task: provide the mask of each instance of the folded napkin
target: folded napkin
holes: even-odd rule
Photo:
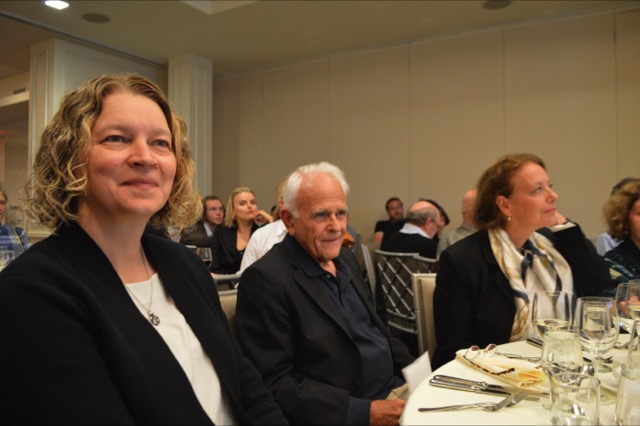
[[[511,359],[500,355],[496,355],[489,357],[479,354],[470,360],[464,357],[467,350],[459,350],[456,354],[456,358],[466,364],[514,387],[523,388],[536,392],[549,392],[549,381],[540,364],[532,363],[525,360],[515,359]]]

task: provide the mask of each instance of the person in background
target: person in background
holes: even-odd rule
[[[4,248],[6,250],[13,251],[15,258],[21,254],[32,245],[30,240],[24,229],[4,223],[5,219],[4,218],[6,211],[8,200],[7,196],[3,189],[0,188],[0,248]]]
[[[211,247],[214,232],[217,227],[222,224],[224,217],[224,207],[220,199],[212,194],[203,198],[203,217],[196,225],[185,230],[180,237],[180,243],[200,247]]]
[[[450,222],[448,215],[442,206],[432,199],[420,198],[420,201],[425,201],[430,203],[437,209],[439,213],[439,217],[437,221],[438,229],[434,237],[435,241],[439,241],[442,236],[444,229]]]
[[[613,249],[622,242],[622,241],[611,236],[610,232],[602,232],[596,239],[594,244],[598,253],[603,256],[609,251]],[[640,179],[628,177],[619,181],[612,189],[610,196],[614,194],[624,185],[629,182],[633,181],[637,181]]]
[[[391,197],[386,201],[385,208],[389,218],[388,220],[381,220],[376,223],[374,231],[374,242],[381,242],[383,239],[388,237],[401,229],[404,223],[403,215],[404,216],[403,202],[397,197]]]
[[[249,187],[237,187],[231,192],[226,207],[224,225],[216,228],[211,244],[212,250],[212,260],[209,271],[214,274],[236,274],[240,269],[243,256],[246,247],[251,236],[260,226],[255,222],[273,222],[273,218],[266,212],[258,209],[255,194]]]
[[[88,81],[64,97],[60,108],[44,131],[28,185],[30,212],[43,224],[55,229],[54,233],[25,252],[0,273],[0,377],[0,424],[288,424],[270,392],[265,389],[254,366],[243,356],[231,332],[207,267],[190,249],[171,240],[144,233],[146,223],[190,225],[200,217],[202,206],[191,184],[195,167],[186,137],[186,124],[172,111],[165,96],[155,84],[137,75],[105,75]]]
[[[284,186],[286,182],[286,178],[280,181],[276,188],[275,194],[276,196],[276,207],[273,211],[273,217],[275,220],[255,231],[251,236],[244,252],[239,272],[241,273],[249,266],[270,250],[273,245],[281,241],[286,234],[286,228],[280,218],[280,211],[282,207]]]
[[[440,216],[437,208],[430,203],[425,201],[418,201],[411,206],[406,217],[406,221],[401,230],[382,242],[381,246],[381,250],[400,253],[418,253],[420,256],[428,258],[435,258],[438,242],[433,239],[438,229],[437,222]]]
[[[437,258],[439,258],[441,253],[448,247],[456,242],[477,231],[473,217],[473,215],[477,191],[475,189],[471,189],[464,194],[461,205],[462,222],[460,226],[448,232],[443,236],[438,243],[437,254]]]
[[[500,158],[482,174],[477,185],[477,197],[474,216],[479,231],[451,246],[441,254],[434,295],[434,316],[437,344],[432,364],[436,368],[453,359],[457,351],[475,345],[484,347],[491,343],[499,344],[526,339],[532,334],[530,302],[535,291],[565,291],[573,293],[578,297],[600,294],[603,289],[609,287],[610,280],[607,266],[578,225],[568,220],[557,211],[556,202],[558,196],[553,190],[543,160],[532,154],[507,154]]]
[[[342,245],[348,216],[346,199],[348,185],[341,170],[332,164],[322,162],[301,167],[289,176],[284,191],[283,207],[280,214],[288,232],[284,239],[243,272],[238,289],[237,320],[237,335],[243,351],[261,371],[265,385],[270,389],[291,423],[305,425],[334,425],[397,424],[405,403],[406,386],[400,375],[401,369],[413,361],[406,347],[397,340],[390,337],[384,324],[375,313],[369,288],[363,281],[356,258]]]
[[[604,257],[610,268],[610,274],[614,281],[612,286],[607,292],[609,296],[615,295],[616,285],[625,282],[635,279],[640,279],[640,180],[634,179],[629,181],[612,194],[604,207],[604,215],[607,222],[609,234],[614,238],[621,241],[619,245],[606,253]]]

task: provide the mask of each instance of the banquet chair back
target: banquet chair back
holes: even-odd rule
[[[219,291],[218,294],[222,308],[228,320],[231,331],[235,334],[235,319],[237,296],[237,289],[232,289],[234,290]]]
[[[431,361],[437,345],[435,330],[433,307],[433,296],[436,284],[436,273],[414,273],[412,276],[412,283],[415,299],[415,311],[418,341],[418,347],[420,354],[429,351],[429,357]]]
[[[416,260],[417,253],[399,253],[376,250],[376,264],[379,281],[379,288],[382,292],[382,297],[384,301],[387,321],[390,328],[417,335],[416,320],[414,306],[414,294],[412,286],[412,273],[421,271],[422,266],[420,261]]]
[[[361,244],[362,250],[362,254],[363,258],[368,281],[370,286],[372,295],[374,295],[374,299],[375,301],[376,285],[376,276],[375,255],[375,251],[380,248],[380,242],[371,242],[367,243]]]
[[[416,269],[418,273],[435,273],[437,268],[437,260],[432,258],[423,257],[418,255],[414,256],[416,264]]]
[[[217,275],[213,276],[214,281],[219,292],[221,291],[237,289],[241,274],[237,273],[239,274],[235,274]]]

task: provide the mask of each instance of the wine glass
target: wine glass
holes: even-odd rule
[[[541,339],[544,337],[545,331],[556,330],[568,330],[571,326],[572,315],[571,308],[574,294],[562,291],[539,291],[534,293],[531,312],[532,316],[532,324],[536,332]]]
[[[15,252],[12,250],[5,248],[7,247],[4,247],[0,248],[0,270],[4,269],[9,263],[15,259]]]
[[[593,357],[594,374],[597,374],[600,370],[607,371],[601,368],[602,360],[602,355],[612,349],[618,337],[619,328],[618,311],[614,299],[605,297],[583,297],[578,299],[575,318],[575,325],[580,337],[583,349],[590,353]]]
[[[628,363],[640,363],[640,321],[636,320],[633,324],[630,331],[630,336],[628,352]]]
[[[564,372],[580,372],[582,368],[583,364],[582,350],[580,336],[571,329],[567,330],[555,330],[547,329],[543,336],[543,342],[541,360],[542,371],[548,376],[550,381],[552,375]],[[542,401],[542,408],[549,409],[550,405],[550,398]]]
[[[212,260],[212,255],[211,248],[207,247],[198,247],[196,250],[197,253],[206,265],[209,266]]]
[[[630,333],[633,325],[634,321],[640,320],[640,280],[633,280],[626,283],[622,283],[617,286],[615,299],[621,328]]]

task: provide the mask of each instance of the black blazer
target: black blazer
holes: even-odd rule
[[[244,353],[256,366],[262,374],[265,385],[271,390],[285,415],[292,424],[344,424],[346,416],[350,393],[358,387],[362,370],[359,352],[347,329],[344,320],[327,294],[320,277],[309,277],[300,267],[283,242],[273,246],[270,251],[244,271],[239,286],[237,310],[237,336]],[[389,336],[385,326],[376,315],[372,303],[372,295],[362,279],[360,273],[354,273],[351,283],[361,298],[374,323],[389,340]],[[413,360],[406,347],[394,338],[389,343],[392,350],[395,374],[400,375],[401,369]],[[359,271],[355,258],[346,248],[342,248],[340,257],[352,271]]]
[[[491,249],[488,232],[482,229],[451,246],[441,254],[434,295],[434,317],[436,332],[437,346],[432,363],[435,369],[453,359],[456,351],[475,344],[483,347],[490,343],[500,344],[509,342],[515,314],[515,304],[512,289],[507,278],[502,272]],[[538,230],[549,238],[571,267],[576,297],[597,295],[610,285],[610,279],[606,265],[578,225],[552,234],[548,229]]]
[[[381,250],[386,251],[400,253],[418,253],[420,256],[435,259],[437,251],[438,241],[434,239],[425,237],[419,234],[408,234],[400,232],[397,232],[386,240],[383,240],[381,244]]]
[[[0,374],[0,423],[55,424],[212,424],[199,402],[186,375],[158,332],[140,313],[113,267],[98,246],[78,225],[74,224],[30,248],[0,274]],[[234,415],[240,424],[285,424],[286,420],[270,394],[262,385],[260,375],[242,354],[230,331],[210,275],[202,261],[190,249],[169,240],[145,234],[141,241],[150,262],[157,270],[165,289],[187,321],[213,363]]]
[[[236,274],[240,269],[242,259],[244,252],[237,249],[237,226],[230,227],[224,226],[219,226],[215,229],[211,244],[212,250],[212,261],[209,269],[211,273],[220,274]],[[251,234],[260,227],[254,223],[251,230]]]

